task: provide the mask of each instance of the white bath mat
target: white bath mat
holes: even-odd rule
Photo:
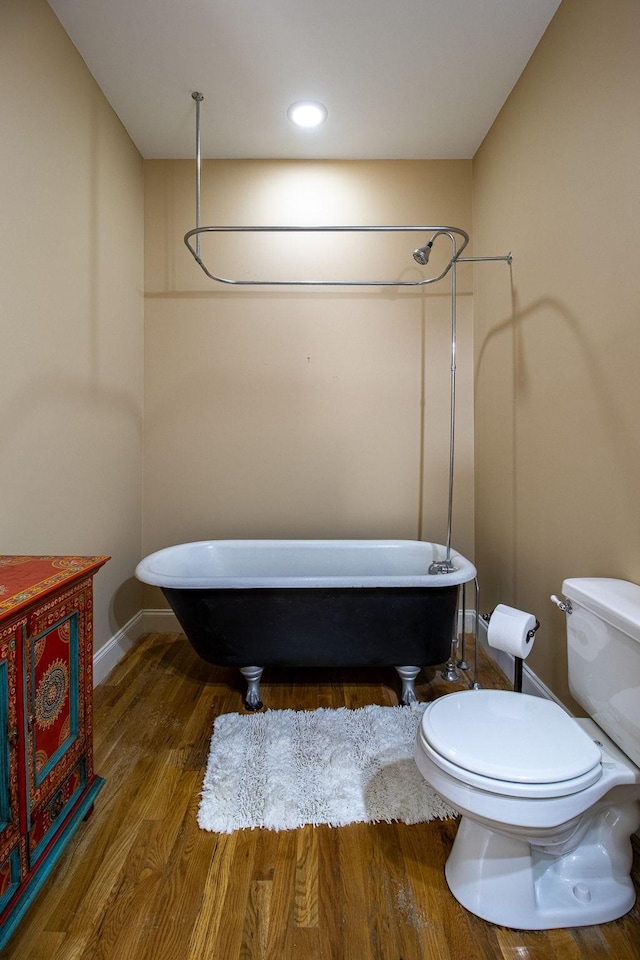
[[[367,706],[357,710],[320,708],[314,711],[270,711],[253,715],[227,714],[216,718],[197,822],[204,829],[226,834],[242,828],[264,827],[274,830],[294,829],[305,824],[345,825],[352,822],[400,821],[408,824],[455,816],[455,812],[439,798],[420,774],[412,757],[417,729],[426,705],[417,703],[411,707]]]

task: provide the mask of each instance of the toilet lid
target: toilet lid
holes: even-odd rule
[[[600,748],[577,723],[555,702],[526,694],[497,690],[469,690],[447,695],[431,703],[423,716],[421,727],[424,738],[437,753],[457,766],[485,777],[519,783],[552,783],[579,777],[601,764]]]

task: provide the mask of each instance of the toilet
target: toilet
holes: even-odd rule
[[[640,825],[640,586],[623,580],[580,577],[563,581],[564,602],[557,601],[566,615],[569,688],[589,718],[574,718],[554,701],[512,691],[475,689],[449,694],[427,705],[418,732],[414,755],[419,770],[436,792],[462,815],[451,853],[444,868],[450,892],[466,909],[488,921],[518,929],[546,929],[604,923],[624,915],[634,906],[636,895],[630,875],[632,863],[631,835]]]

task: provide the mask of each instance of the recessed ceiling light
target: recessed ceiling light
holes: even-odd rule
[[[289,119],[295,124],[302,127],[314,127],[319,125],[325,121],[327,117],[327,109],[322,103],[315,101],[297,101],[290,106],[287,112]]]

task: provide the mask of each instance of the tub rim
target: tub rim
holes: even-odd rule
[[[277,546],[296,547],[338,547],[347,545],[365,549],[374,546],[398,548],[420,545],[434,547],[430,560],[442,560],[446,555],[446,546],[432,541],[400,539],[386,539],[250,538],[194,540],[167,546],[144,557],[135,568],[135,578],[147,584],[169,589],[203,590],[214,589],[344,589],[373,588],[430,588],[458,586],[476,578],[476,567],[456,550],[451,550],[451,560],[456,569],[450,573],[399,575],[369,574],[330,576],[210,576],[198,577],[172,574],[152,569],[155,563],[175,554],[199,547],[234,545],[261,548]]]

